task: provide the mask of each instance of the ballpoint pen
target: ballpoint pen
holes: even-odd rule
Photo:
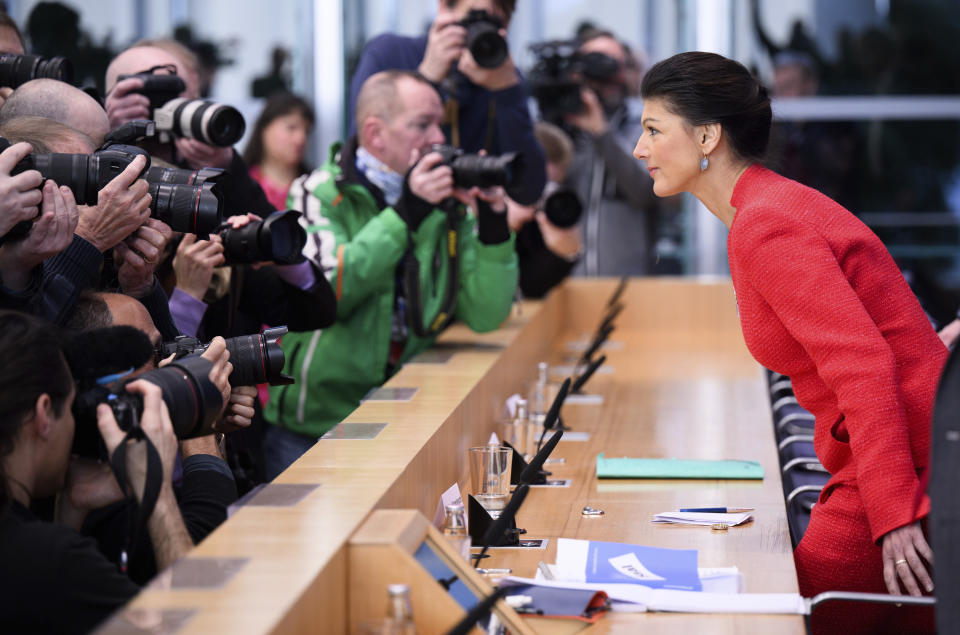
[[[738,508],[716,507],[708,507],[704,508],[682,508],[677,511],[684,512],[715,513],[742,513],[754,511],[754,508]]]

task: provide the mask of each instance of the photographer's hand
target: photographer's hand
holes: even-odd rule
[[[48,180],[43,189],[42,215],[33,225],[27,237],[21,241],[4,244],[0,249],[0,268],[4,285],[13,290],[21,290],[27,288],[31,270],[48,258],[55,255],[70,245],[78,221],[79,213],[71,190],[65,186],[59,187],[52,181]]]
[[[98,203],[95,207],[80,206],[80,218],[75,234],[86,240],[103,253],[114,247],[124,239],[132,234],[149,218],[151,198],[146,180],[137,178],[146,165],[146,157],[139,155],[98,193]]]
[[[154,549],[158,571],[166,567],[194,546],[182,519],[173,490],[171,476],[178,445],[166,406],[163,402],[161,388],[151,383],[141,380],[126,385],[127,392],[139,392],[143,398],[143,410],[140,420],[140,426],[159,453],[163,470],[159,497],[148,522],[148,527]],[[144,442],[130,444],[127,450],[127,474],[129,482],[138,501],[142,500],[146,471],[146,450]],[[101,403],[97,409],[99,431],[111,456],[124,438],[125,432],[119,429],[110,407]]]
[[[582,245],[580,229],[578,224],[568,228],[560,228],[550,222],[545,213],[541,211],[536,213],[535,218],[547,248],[556,255],[569,260],[574,258],[580,253]]]
[[[143,87],[143,80],[136,78],[127,78],[117,83],[107,96],[105,102],[105,107],[111,131],[130,121],[138,119],[151,119],[150,102],[148,97],[140,93],[132,92]]]
[[[251,423],[255,412],[254,406],[257,395],[257,386],[238,386],[232,388],[227,409],[222,417],[215,422],[213,427],[217,432],[228,433],[248,427]]]
[[[198,140],[186,138],[176,138],[174,142],[180,154],[192,168],[197,169],[208,167],[227,169],[231,165],[233,158],[233,149],[229,147],[217,147],[208,145]]]
[[[435,205],[447,198],[453,196],[454,189],[453,174],[452,168],[446,165],[440,165],[443,160],[442,154],[435,152],[431,152],[418,161],[410,171],[407,178],[409,190],[412,194],[429,203]]]
[[[446,11],[441,11],[434,20],[428,34],[427,47],[423,59],[417,69],[423,76],[434,83],[438,83],[444,79],[449,72],[451,66],[460,56],[464,48],[466,37],[466,29],[458,24],[459,18],[453,13]]]
[[[32,146],[28,143],[22,142],[12,145],[0,154],[0,236],[6,235],[18,222],[30,220],[37,217],[42,199],[41,186],[43,178],[38,170],[28,170],[16,175],[11,175],[11,172],[19,162],[32,152]]]
[[[464,48],[458,60],[458,70],[462,73],[474,84],[495,92],[504,90],[518,84],[520,80],[512,58],[509,54],[503,63],[495,68],[486,68],[481,66],[476,62],[469,49]],[[500,33],[502,37],[506,38],[506,30],[501,28]]]
[[[172,236],[172,229],[160,220],[150,218],[133,234],[117,245],[115,252],[115,261],[118,265],[118,279],[122,292],[136,298],[141,298],[147,295],[153,287],[154,273],[162,260],[166,244]]]
[[[229,361],[230,354],[226,347],[224,338],[217,336],[212,339],[207,349],[201,356],[213,364],[208,376],[221,392],[223,403],[222,414],[229,404],[230,400],[231,388],[229,381],[229,377],[234,367]]]
[[[213,274],[214,269],[224,263],[223,246],[219,235],[211,235],[209,240],[198,240],[196,235],[187,233],[183,238],[173,259],[173,267],[176,278],[176,287],[198,300],[202,301],[209,287]]]
[[[567,122],[594,136],[599,136],[603,134],[607,131],[608,127],[607,121],[598,97],[594,91],[585,87],[581,91],[581,98],[584,108],[581,113],[573,114],[567,114],[565,117]]]

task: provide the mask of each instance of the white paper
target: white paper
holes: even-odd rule
[[[752,514],[748,512],[740,513],[723,513],[670,511],[655,514],[651,522],[691,525],[710,526],[719,523],[723,523],[732,527],[746,522],[752,518]]]
[[[571,394],[565,399],[564,404],[567,405],[602,405],[604,402],[604,395],[584,393],[585,394]]]
[[[517,402],[522,399],[525,399],[519,394],[516,393],[507,398],[506,402],[506,406],[509,417],[512,419],[516,417],[516,412]]]
[[[752,594],[737,594],[654,589],[638,584],[594,584],[578,582],[551,581],[507,576],[499,581],[500,586],[534,585],[551,588],[602,590],[609,595],[614,610],[649,611],[735,614],[806,614],[804,600],[799,594],[787,593]]]

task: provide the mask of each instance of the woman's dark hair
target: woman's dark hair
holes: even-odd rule
[[[10,501],[6,477],[3,473],[3,462],[13,449],[21,428],[35,408],[37,400],[44,392],[50,396],[54,413],[58,417],[62,413],[73,386],[73,379],[62,352],[60,331],[54,326],[38,318],[14,311],[0,311],[0,358],[3,362],[0,366],[0,510]]]
[[[761,161],[767,151],[772,115],[770,101],[766,88],[740,63],[716,54],[701,52],[687,52],[675,55],[652,66],[642,80],[641,95],[644,100],[662,99],[667,109],[683,118],[692,125],[719,123],[728,139],[732,151],[739,158],[750,161]]]
[[[263,134],[264,129],[277,118],[294,113],[298,113],[305,118],[312,127],[316,121],[312,108],[309,103],[300,97],[291,93],[281,92],[269,97],[263,110],[255,123],[250,139],[244,152],[243,159],[248,166],[252,167],[260,164],[264,157]],[[298,168],[301,173],[307,173],[312,170],[302,161]]]

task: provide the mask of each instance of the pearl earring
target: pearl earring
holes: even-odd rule
[[[700,161],[699,168],[700,166],[700,171],[706,171],[709,165],[709,160],[708,158],[705,154],[704,156]]]

